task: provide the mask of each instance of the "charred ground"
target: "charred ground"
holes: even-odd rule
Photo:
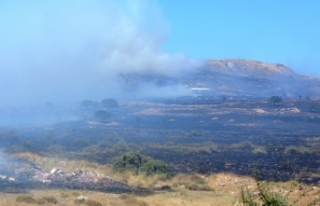
[[[41,127],[30,127],[1,130],[1,141],[2,149],[8,154],[17,154],[25,152],[31,152],[46,156],[51,156],[95,162],[101,164],[109,164],[114,157],[128,151],[139,151],[143,154],[162,160],[169,164],[174,172],[191,173],[230,172],[242,175],[252,175],[254,168],[258,167],[261,178],[276,181],[294,179],[310,183],[318,183],[319,179],[320,157],[320,149],[319,129],[320,115],[317,111],[309,112],[308,100],[290,99],[284,99],[281,104],[275,106],[267,101],[268,97],[249,97],[239,96],[227,97],[225,103],[219,95],[218,97],[189,97],[170,99],[147,99],[131,101],[119,101],[119,108],[111,108],[107,110],[114,115],[107,121],[97,121],[93,116],[95,110],[79,108],[73,110],[84,119],[74,122],[69,122]]]
[[[0,113],[4,115],[1,120],[9,120],[10,125],[0,127],[0,191],[22,193],[30,190],[49,189],[69,189],[110,193],[126,193],[136,192],[150,194],[163,186],[170,190],[167,194],[179,191],[183,202],[189,195],[182,194],[190,190],[195,197],[190,199],[191,203],[201,194],[203,198],[208,194],[196,192],[205,190],[215,197],[220,196],[215,190],[224,192],[223,198],[229,198],[222,203],[230,205],[232,201],[229,196],[240,192],[240,187],[250,187],[254,184],[253,173],[258,170],[258,179],[270,182],[278,182],[274,190],[278,192],[281,182],[289,181],[285,191],[291,195],[298,195],[298,199],[317,189],[320,182],[320,146],[319,79],[297,75],[284,65],[242,60],[208,60],[205,66],[188,74],[172,77],[154,74],[127,74],[121,76],[124,81],[124,89],[128,94],[126,98],[115,100],[110,98],[99,101],[87,99],[77,103],[62,106],[52,103],[42,107],[10,109],[2,109]],[[163,161],[171,168],[173,177],[170,181],[162,176],[148,177],[125,173],[119,174],[112,169],[112,159],[130,151]],[[140,88],[148,85],[172,95],[142,98]],[[182,88],[190,95],[182,96],[175,91]],[[314,196],[320,194],[316,192],[309,197],[319,198]],[[204,205],[212,200],[205,199]],[[117,104],[104,104],[111,101]],[[257,192],[253,185],[252,192]],[[168,197],[168,201],[176,199]],[[277,101],[271,101],[273,96]]]

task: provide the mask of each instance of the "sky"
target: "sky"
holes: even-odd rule
[[[273,63],[281,63],[287,65],[297,73],[308,75],[315,75],[320,76],[320,14],[319,10],[320,6],[320,2],[311,0],[303,1],[299,0],[295,1],[285,0],[278,1],[262,0],[258,1],[254,0],[225,0],[227,1],[213,0],[209,1],[205,0],[179,0],[174,1],[166,0],[160,0],[160,4],[163,10],[164,15],[170,26],[170,32],[167,40],[163,45],[163,49],[169,52],[182,52],[195,58],[206,59],[210,58],[215,59],[235,58],[250,59]]]
[[[241,1],[169,0],[59,0],[52,1],[32,0],[14,0],[8,1],[0,0],[0,105],[31,104],[57,100],[72,101],[86,98],[97,99],[118,95],[122,92],[118,74],[137,73],[155,73],[173,76],[188,72],[202,65],[204,59],[217,59],[238,58],[285,64],[300,74],[320,76],[318,59],[320,54],[320,13],[318,9],[320,5],[317,1],[289,1],[245,0]],[[169,94],[173,88],[164,88],[161,93]],[[177,88],[183,93],[183,89],[179,84]]]

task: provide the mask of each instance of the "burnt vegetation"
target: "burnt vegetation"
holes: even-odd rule
[[[43,127],[31,127],[8,129],[4,128],[0,129],[0,140],[2,149],[5,153],[13,156],[30,152],[41,156],[48,157],[66,158],[70,160],[85,160],[93,164],[89,167],[96,168],[95,164],[111,164],[115,172],[121,173],[129,171],[138,176],[143,175],[149,176],[158,175],[169,178],[179,173],[195,173],[206,174],[218,172],[229,172],[241,175],[251,175],[256,166],[259,171],[259,179],[271,181],[284,181],[292,179],[309,184],[317,184],[320,180],[320,148],[319,130],[320,115],[316,110],[310,111],[310,100],[287,99],[275,100],[271,103],[277,102],[277,108],[269,104],[266,97],[250,97],[238,96],[228,97],[228,101],[221,103],[221,96],[216,97],[197,97],[166,99],[149,99],[141,101],[132,101],[118,102],[117,106],[111,111],[104,110],[106,104],[97,110],[85,109],[82,102],[77,111],[80,116],[84,118],[77,121],[50,125]],[[199,179],[193,184],[186,186],[191,190],[203,190],[212,191],[203,180]],[[33,175],[34,170],[16,174],[15,179],[24,179]],[[20,156],[14,160],[30,164],[35,164]],[[9,173],[5,169],[1,169],[0,173]],[[37,201],[20,199],[16,201]],[[248,195],[244,189],[242,195]],[[95,187],[88,186],[87,190]],[[74,188],[84,187],[80,185]]]

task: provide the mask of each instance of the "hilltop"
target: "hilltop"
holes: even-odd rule
[[[193,94],[211,96],[224,94],[231,95],[247,95],[262,96],[277,95],[293,97],[302,96],[316,96],[320,95],[320,79],[318,78],[307,76],[302,76],[295,73],[289,68],[282,64],[274,64],[252,60],[234,59],[229,59],[217,60],[209,59],[204,62],[204,65],[190,72],[173,77],[165,75],[153,74],[140,74],[134,73],[121,75],[124,80],[124,89],[128,91],[134,91],[146,83],[155,85],[159,87],[166,87],[174,85],[180,85],[190,90]]]
[[[295,76],[295,73],[290,69],[284,65],[282,64],[274,64],[256,61],[252,60],[234,59],[219,60],[215,60],[209,59],[211,60],[206,60],[206,66],[205,68],[209,71],[225,73],[229,74],[233,74],[244,76],[253,77],[268,78],[281,75],[282,76],[291,77]]]

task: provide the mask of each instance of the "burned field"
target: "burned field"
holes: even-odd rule
[[[267,102],[268,98],[238,97],[228,97],[225,101],[219,97],[190,97],[171,99],[154,99],[119,101],[119,108],[108,108],[108,112],[114,114],[103,121],[97,121],[93,116],[96,109],[74,107],[72,112],[81,118],[77,121],[60,123],[38,127],[29,127],[1,128],[0,138],[3,155],[10,164],[3,161],[0,173],[2,178],[0,183],[8,188],[16,185],[20,188],[49,186],[53,188],[67,188],[117,192],[126,192],[132,189],[122,182],[114,180],[98,173],[84,171],[80,164],[68,172],[64,170],[64,165],[57,161],[51,164],[51,168],[46,168],[26,156],[31,153],[44,157],[51,157],[79,161],[85,160],[93,170],[100,165],[110,165],[113,158],[129,151],[135,151],[152,158],[162,160],[169,165],[172,170],[173,174],[184,173],[197,173],[204,174],[224,172],[251,176],[256,168],[259,172],[260,179],[271,181],[281,181],[294,180],[317,185],[320,180],[320,114],[316,111],[309,111],[308,100],[285,99],[282,103],[275,106]],[[93,186],[89,181],[101,183]],[[103,186],[103,181],[108,182],[107,186]],[[10,180],[3,175],[15,178]]]

